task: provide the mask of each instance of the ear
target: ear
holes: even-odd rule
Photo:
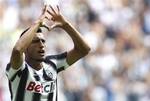
[[[29,45],[26,50],[25,49],[24,53],[26,57],[28,55],[29,47],[28,49]]]

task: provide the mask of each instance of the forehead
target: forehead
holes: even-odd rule
[[[36,33],[36,34],[33,39],[45,39],[44,35],[42,34],[44,33]]]

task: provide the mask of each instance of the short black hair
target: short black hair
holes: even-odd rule
[[[22,37],[24,33],[26,33],[30,28],[30,27],[26,29],[21,33],[20,37]],[[41,33],[42,31],[42,29],[40,28],[38,28],[37,33]]]

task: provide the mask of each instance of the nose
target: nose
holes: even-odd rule
[[[44,46],[44,41],[43,43],[41,39],[39,43],[41,48],[45,47]]]

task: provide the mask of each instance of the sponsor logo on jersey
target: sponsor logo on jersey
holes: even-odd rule
[[[50,93],[54,92],[55,86],[55,81],[52,81],[40,83],[39,82],[37,83],[32,81],[30,82],[29,83],[26,88],[26,90],[31,91],[29,92],[42,93]]]

